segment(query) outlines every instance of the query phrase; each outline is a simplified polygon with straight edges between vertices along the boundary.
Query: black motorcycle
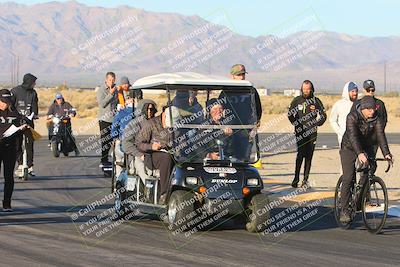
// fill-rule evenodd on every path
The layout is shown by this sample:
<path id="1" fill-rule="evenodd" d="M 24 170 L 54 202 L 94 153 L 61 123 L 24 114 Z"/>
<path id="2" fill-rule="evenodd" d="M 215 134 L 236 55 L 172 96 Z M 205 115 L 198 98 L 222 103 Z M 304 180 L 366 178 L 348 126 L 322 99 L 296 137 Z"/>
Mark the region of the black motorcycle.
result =
<path id="1" fill-rule="evenodd" d="M 76 109 L 69 109 L 63 116 L 57 115 L 52 115 L 48 118 L 50 119 L 49 132 L 51 148 L 54 157 L 59 157 L 61 152 L 62 154 L 67 157 L 69 153 L 75 150 L 75 142 L 72 136 L 71 128 L 71 116 L 76 114 Z"/>

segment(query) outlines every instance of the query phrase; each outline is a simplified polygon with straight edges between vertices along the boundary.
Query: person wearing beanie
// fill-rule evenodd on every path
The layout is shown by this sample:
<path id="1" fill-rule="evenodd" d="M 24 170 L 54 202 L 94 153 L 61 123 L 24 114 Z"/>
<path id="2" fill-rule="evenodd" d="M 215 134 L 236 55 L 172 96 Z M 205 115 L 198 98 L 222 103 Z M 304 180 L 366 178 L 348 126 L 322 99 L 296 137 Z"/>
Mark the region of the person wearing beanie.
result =
<path id="1" fill-rule="evenodd" d="M 30 73 L 24 75 L 22 84 L 12 89 L 11 92 L 14 96 L 15 106 L 18 112 L 29 119 L 29 123 L 30 127 L 34 128 L 34 120 L 38 118 L 38 97 L 37 93 L 34 88 L 36 84 L 37 77 L 36 77 Z M 32 135 L 31 131 L 23 131 L 27 141 L 26 147 L 27 153 L 27 159 L 28 171 L 29 175 L 34 176 L 36 175 L 33 169 L 34 163 L 33 164 L 34 152 L 34 139 Z M 18 164 L 18 168 L 16 172 L 17 176 L 22 177 L 23 173 L 22 165 L 23 163 L 22 138 L 18 140 L 22 143 L 18 146 L 17 156 Z"/>
<path id="2" fill-rule="evenodd" d="M 338 138 L 339 148 L 341 143 L 344 133 L 346 129 L 346 119 L 352 107 L 354 102 L 358 99 L 358 85 L 351 81 L 345 84 L 343 88 L 342 95 L 342 99 L 338 100 L 333 106 L 329 119 L 330 124 L 336 134 L 337 134 Z"/>
<path id="3" fill-rule="evenodd" d="M 295 171 L 295 176 L 292 182 L 292 187 L 296 188 L 298 185 L 303 158 L 305 162 L 304 169 L 304 174 L 302 186 L 310 187 L 308 180 L 314 151 L 317 138 L 317 128 L 323 125 L 327 118 L 324 107 L 320 99 L 314 96 L 315 90 L 312 81 L 306 80 L 302 83 L 301 90 L 301 95 L 294 98 L 290 105 L 288 112 L 288 119 L 294 127 L 297 147 L 297 151 Z"/>
<path id="4" fill-rule="evenodd" d="M 368 79 L 363 82 L 364 93 L 364 97 L 368 96 L 373 98 L 375 102 L 375 112 L 378 118 L 378 119 L 382 120 L 383 126 L 385 130 L 388 121 L 387 116 L 388 118 L 387 113 L 385 105 L 383 101 L 375 97 L 375 93 L 376 89 L 375 84 L 373 80 Z M 376 134 L 374 134 L 371 139 L 373 143 L 373 150 L 371 153 L 372 156 L 375 157 L 377 153 L 378 149 L 378 142 Z M 355 101 L 352 107 L 352 111 L 357 109 L 357 106 L 361 105 L 360 104 L 361 100 L 356 100 L 358 101 Z"/>
<path id="5" fill-rule="evenodd" d="M 350 112 L 346 120 L 346 130 L 343 136 L 340 152 L 340 156 L 343 175 L 342 175 L 341 198 L 341 208 L 340 221 L 343 223 L 348 223 L 351 219 L 348 211 L 350 195 L 350 189 L 354 183 L 353 179 L 355 171 L 355 163 L 357 159 L 364 164 L 368 164 L 368 158 L 374 158 L 375 156 L 373 138 L 376 138 L 377 144 L 380 146 L 382 153 L 387 160 L 391 161 L 392 157 L 384 130 L 384 121 L 380 118 L 376 111 L 376 101 L 373 96 L 364 96 L 359 102 L 356 109 Z M 359 184 L 363 186 L 367 179 L 367 174 L 364 173 L 361 178 Z M 372 171 L 373 173 L 376 166 L 372 165 Z"/>

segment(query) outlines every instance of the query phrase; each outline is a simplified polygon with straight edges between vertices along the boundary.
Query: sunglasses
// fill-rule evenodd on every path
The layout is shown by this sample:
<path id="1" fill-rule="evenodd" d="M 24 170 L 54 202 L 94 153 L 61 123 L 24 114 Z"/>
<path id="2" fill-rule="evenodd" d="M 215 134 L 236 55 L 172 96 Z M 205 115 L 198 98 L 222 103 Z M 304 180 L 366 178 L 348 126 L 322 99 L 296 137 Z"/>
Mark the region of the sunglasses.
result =
<path id="1" fill-rule="evenodd" d="M 365 90 L 368 92 L 375 92 L 375 89 L 374 88 L 370 88 Z"/>

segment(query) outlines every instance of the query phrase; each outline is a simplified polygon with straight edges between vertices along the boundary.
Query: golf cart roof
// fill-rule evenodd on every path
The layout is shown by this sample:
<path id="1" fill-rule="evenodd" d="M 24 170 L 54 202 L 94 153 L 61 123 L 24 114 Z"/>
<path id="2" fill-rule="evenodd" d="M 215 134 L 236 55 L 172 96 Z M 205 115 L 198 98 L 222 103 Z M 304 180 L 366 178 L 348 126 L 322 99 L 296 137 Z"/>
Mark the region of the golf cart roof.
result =
<path id="1" fill-rule="evenodd" d="M 247 87 L 253 87 L 252 83 L 248 81 L 242 80 L 233 80 L 223 76 L 207 75 L 191 72 L 178 72 L 176 73 L 164 73 L 145 77 L 141 78 L 134 82 L 133 89 L 166 89 L 168 85 L 180 85 L 199 86 L 203 87 L 212 86 Z"/>

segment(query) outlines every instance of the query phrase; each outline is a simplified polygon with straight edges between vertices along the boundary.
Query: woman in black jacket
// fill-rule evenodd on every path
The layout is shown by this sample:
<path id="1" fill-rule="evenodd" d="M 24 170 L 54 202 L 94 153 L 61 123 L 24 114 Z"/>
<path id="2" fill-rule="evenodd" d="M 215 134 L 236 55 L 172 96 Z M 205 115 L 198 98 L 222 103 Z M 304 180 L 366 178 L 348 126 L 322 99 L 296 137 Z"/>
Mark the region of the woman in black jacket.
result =
<path id="1" fill-rule="evenodd" d="M 14 178 L 13 173 L 16 161 L 17 148 L 19 143 L 18 140 L 21 136 L 20 132 L 28 126 L 25 124 L 21 125 L 22 118 L 16 110 L 13 104 L 12 94 L 6 89 L 2 89 L 0 92 L 0 167 L 3 162 L 3 170 L 5 182 L 4 185 L 4 191 L 3 210 L 8 212 L 12 211 L 11 206 L 11 201 L 14 185 Z"/>

